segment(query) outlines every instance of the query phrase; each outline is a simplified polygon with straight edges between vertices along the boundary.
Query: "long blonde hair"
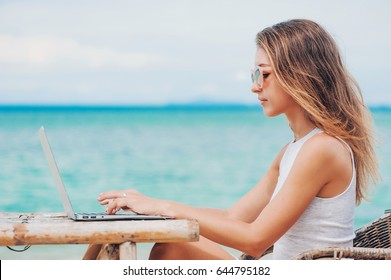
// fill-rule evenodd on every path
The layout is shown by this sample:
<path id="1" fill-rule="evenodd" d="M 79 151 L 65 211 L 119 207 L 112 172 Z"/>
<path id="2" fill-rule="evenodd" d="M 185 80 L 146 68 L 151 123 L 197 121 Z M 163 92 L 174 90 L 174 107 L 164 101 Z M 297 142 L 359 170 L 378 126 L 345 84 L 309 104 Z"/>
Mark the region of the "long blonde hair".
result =
<path id="1" fill-rule="evenodd" d="M 346 69 L 341 59 L 337 45 L 331 36 L 319 25 L 313 21 L 302 19 L 296 19 L 279 23 L 263 30 L 257 34 L 256 41 L 257 47 L 262 48 L 268 55 L 278 81 L 285 91 L 302 107 L 310 121 L 317 127 L 331 135 L 339 137 L 348 143 L 353 151 L 357 177 L 356 196 L 356 205 L 360 204 L 361 200 L 367 198 L 369 183 L 376 183 L 379 179 L 377 158 L 374 149 L 374 143 L 372 119 L 369 111 L 364 103 L 361 91 L 357 83 Z"/>

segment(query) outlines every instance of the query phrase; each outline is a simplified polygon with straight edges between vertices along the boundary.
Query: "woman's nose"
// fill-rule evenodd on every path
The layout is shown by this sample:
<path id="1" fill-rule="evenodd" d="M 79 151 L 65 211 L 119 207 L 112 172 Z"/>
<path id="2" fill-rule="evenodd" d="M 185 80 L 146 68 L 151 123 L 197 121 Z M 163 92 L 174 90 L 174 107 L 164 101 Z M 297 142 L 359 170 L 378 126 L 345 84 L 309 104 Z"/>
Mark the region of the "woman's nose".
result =
<path id="1" fill-rule="evenodd" d="M 255 80 L 252 85 L 251 90 L 253 93 L 257 94 L 262 91 L 263 88 L 259 86 L 257 82 Z"/>

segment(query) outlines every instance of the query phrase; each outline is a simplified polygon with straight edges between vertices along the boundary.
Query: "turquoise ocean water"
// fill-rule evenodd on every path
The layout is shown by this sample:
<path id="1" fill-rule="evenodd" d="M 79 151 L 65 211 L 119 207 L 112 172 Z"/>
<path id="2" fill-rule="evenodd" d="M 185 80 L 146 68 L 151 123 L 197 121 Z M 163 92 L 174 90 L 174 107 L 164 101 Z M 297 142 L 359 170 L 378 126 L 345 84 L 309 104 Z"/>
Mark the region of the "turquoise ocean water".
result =
<path id="1" fill-rule="evenodd" d="M 276 154 L 293 137 L 284 117 L 270 118 L 264 117 L 260 108 L 240 106 L 169 106 L 156 108 L 138 107 L 0 107 L 0 212 L 63 212 L 55 185 L 38 139 L 38 129 L 44 124 L 61 173 L 75 210 L 88 211 L 104 211 L 96 200 L 99 193 L 111 189 L 135 188 L 148 195 L 159 198 L 174 200 L 191 205 L 222 208 L 228 208 L 252 187 L 263 175 Z M 356 210 L 355 226 L 359 227 L 380 216 L 384 210 L 391 207 L 391 110 L 377 109 L 372 111 L 380 141 L 377 150 L 380 162 L 382 181 L 373 192 L 371 201 L 362 203 Z M 24 253 L 15 253 L 4 247 L 0 247 L 0 259 L 80 259 L 86 246 L 82 245 L 60 246 L 33 246 Z"/>

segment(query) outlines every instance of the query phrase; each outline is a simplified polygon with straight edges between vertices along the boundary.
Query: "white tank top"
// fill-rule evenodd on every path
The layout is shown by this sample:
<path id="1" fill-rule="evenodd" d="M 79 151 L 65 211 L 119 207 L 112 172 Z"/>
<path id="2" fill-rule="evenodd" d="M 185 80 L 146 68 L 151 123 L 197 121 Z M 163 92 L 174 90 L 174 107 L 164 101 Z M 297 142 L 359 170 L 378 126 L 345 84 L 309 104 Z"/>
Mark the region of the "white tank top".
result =
<path id="1" fill-rule="evenodd" d="M 351 181 L 343 193 L 331 198 L 325 198 L 315 197 L 308 207 L 293 226 L 274 244 L 273 259 L 290 259 L 302 252 L 316 248 L 335 247 L 352 247 L 354 236 L 354 216 L 356 189 L 356 175 L 353 157 L 353 153 L 347 143 L 338 138 L 341 141 L 348 147 L 351 155 L 353 167 L 353 172 Z M 316 134 L 324 131 L 316 128 L 298 141 L 289 143 L 280 163 L 280 172 L 277 184 L 272 197 L 272 200 L 282 187 L 292 167 L 294 161 L 301 148 L 306 141 Z"/>

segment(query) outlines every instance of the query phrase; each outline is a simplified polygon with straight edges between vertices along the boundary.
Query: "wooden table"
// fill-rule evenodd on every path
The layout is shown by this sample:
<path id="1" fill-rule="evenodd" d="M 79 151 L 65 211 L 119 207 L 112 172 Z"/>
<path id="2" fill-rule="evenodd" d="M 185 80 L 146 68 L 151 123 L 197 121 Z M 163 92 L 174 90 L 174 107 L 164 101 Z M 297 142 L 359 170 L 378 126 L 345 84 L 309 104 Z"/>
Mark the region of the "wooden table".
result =
<path id="1" fill-rule="evenodd" d="M 69 220 L 65 213 L 24 213 L 0 212 L 0 246 L 56 244 L 90 244 L 83 259 L 136 259 L 136 243 L 141 242 L 157 242 L 161 243 L 170 242 L 186 242 L 197 241 L 199 237 L 199 226 L 196 220 L 162 220 L 140 221 L 102 221 L 84 222 Z"/>

